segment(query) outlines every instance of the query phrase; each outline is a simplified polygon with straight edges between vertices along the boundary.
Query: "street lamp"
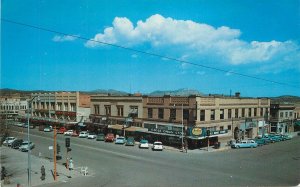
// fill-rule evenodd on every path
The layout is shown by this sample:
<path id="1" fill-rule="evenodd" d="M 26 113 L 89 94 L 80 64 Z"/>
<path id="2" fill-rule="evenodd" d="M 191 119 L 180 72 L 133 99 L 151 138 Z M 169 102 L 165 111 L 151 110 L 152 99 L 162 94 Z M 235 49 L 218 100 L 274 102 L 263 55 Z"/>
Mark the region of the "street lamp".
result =
<path id="1" fill-rule="evenodd" d="M 29 122 L 30 117 L 29 116 L 32 111 L 32 105 L 31 107 L 33 100 L 37 97 L 39 96 L 35 96 L 30 100 L 28 102 L 28 108 L 27 112 L 28 110 L 27 117 L 27 131 L 28 147 L 27 145 L 28 149 L 28 186 L 31 187 L 31 150 L 29 146 L 30 146 L 30 126 Z M 39 98 L 38 99 L 39 101 Z"/>

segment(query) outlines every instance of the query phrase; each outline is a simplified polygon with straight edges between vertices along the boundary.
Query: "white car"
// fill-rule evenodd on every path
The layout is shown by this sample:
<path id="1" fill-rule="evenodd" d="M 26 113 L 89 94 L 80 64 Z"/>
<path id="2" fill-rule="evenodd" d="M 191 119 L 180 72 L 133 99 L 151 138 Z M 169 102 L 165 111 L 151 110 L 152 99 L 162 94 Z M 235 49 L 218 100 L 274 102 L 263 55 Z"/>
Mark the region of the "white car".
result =
<path id="1" fill-rule="evenodd" d="M 31 142 L 25 141 L 24 141 L 19 148 L 19 150 L 23 152 L 33 149 L 35 146 L 35 144 Z"/>
<path id="2" fill-rule="evenodd" d="M 148 140 L 141 140 L 139 144 L 139 148 L 144 148 L 149 149 L 149 145 Z"/>
<path id="3" fill-rule="evenodd" d="M 88 133 L 86 131 L 82 131 L 81 133 L 80 131 L 79 138 L 87 138 L 88 137 Z"/>
<path id="4" fill-rule="evenodd" d="M 43 131 L 46 132 L 51 132 L 52 130 L 52 128 L 50 127 L 46 127 L 46 129 L 45 127 Z"/>
<path id="5" fill-rule="evenodd" d="M 65 132 L 64 131 L 64 135 L 67 136 L 71 136 L 73 134 L 73 130 L 69 130 Z"/>
<path id="6" fill-rule="evenodd" d="M 94 133 L 88 133 L 88 134 L 87 138 L 90 139 L 94 139 L 98 136 Z"/>
<path id="7" fill-rule="evenodd" d="M 13 145 L 11 144 L 17 139 L 14 137 L 7 137 L 3 143 L 3 145 L 9 146 Z"/>
<path id="8" fill-rule="evenodd" d="M 162 151 L 163 149 L 163 147 L 162 142 L 157 141 L 153 143 L 152 149 L 153 151 L 158 150 Z"/>

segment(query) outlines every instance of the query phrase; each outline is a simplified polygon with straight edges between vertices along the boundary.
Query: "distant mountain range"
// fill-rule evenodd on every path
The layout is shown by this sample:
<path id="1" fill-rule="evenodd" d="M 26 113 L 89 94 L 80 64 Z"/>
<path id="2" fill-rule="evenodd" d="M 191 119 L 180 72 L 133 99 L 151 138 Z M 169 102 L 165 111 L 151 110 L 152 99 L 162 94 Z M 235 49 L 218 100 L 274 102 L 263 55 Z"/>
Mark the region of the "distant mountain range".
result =
<path id="1" fill-rule="evenodd" d="M 177 89 L 179 90 L 169 91 L 155 91 L 145 95 L 154 96 L 161 96 L 166 95 L 177 96 L 181 96 L 198 95 L 205 95 L 197 90 L 189 89 Z"/>

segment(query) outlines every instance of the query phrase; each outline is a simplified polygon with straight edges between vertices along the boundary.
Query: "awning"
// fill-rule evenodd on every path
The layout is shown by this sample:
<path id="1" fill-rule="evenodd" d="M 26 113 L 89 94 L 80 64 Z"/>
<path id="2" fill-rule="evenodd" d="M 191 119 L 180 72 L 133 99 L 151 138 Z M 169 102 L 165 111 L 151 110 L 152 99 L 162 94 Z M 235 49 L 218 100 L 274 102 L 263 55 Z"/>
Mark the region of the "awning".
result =
<path id="1" fill-rule="evenodd" d="M 296 121 L 294 124 L 294 126 L 299 126 L 300 128 L 300 121 Z"/>
<path id="2" fill-rule="evenodd" d="M 119 130 L 122 130 L 123 129 L 123 125 L 108 125 L 108 128 Z"/>
<path id="3" fill-rule="evenodd" d="M 136 131 L 139 132 L 148 132 L 148 129 L 146 128 L 144 128 L 132 126 L 124 129 L 127 131 L 134 132 Z"/>

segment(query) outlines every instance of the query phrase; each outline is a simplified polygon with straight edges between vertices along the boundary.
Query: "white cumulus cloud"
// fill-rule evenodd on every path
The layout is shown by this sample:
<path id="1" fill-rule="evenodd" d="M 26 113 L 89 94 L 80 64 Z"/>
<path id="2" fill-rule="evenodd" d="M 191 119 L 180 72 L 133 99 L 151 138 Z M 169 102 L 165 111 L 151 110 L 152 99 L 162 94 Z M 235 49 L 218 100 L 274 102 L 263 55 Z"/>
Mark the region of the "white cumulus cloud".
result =
<path id="1" fill-rule="evenodd" d="M 77 36 L 80 36 L 78 35 L 56 35 L 51 39 L 55 42 L 62 42 L 69 41 L 73 41 L 77 39 Z"/>
<path id="2" fill-rule="evenodd" d="M 134 25 L 127 17 L 116 17 L 113 21 L 112 26 L 104 29 L 103 33 L 96 34 L 92 39 L 85 43 L 85 46 L 92 48 L 102 46 L 101 42 L 120 45 L 129 47 L 147 44 L 154 48 L 163 49 L 170 51 L 174 50 L 175 54 L 179 54 L 183 57 L 210 57 L 219 59 L 233 65 L 256 63 L 268 63 L 278 61 L 289 63 L 299 60 L 299 52 L 299 45 L 291 41 L 257 41 L 252 41 L 248 42 L 240 39 L 241 33 L 240 29 L 233 29 L 226 26 L 216 27 L 203 23 L 199 23 L 189 20 L 178 20 L 168 17 L 164 17 L 158 14 L 151 16 L 144 21 L 140 20 Z M 292 54 L 289 58 L 284 58 Z"/>

